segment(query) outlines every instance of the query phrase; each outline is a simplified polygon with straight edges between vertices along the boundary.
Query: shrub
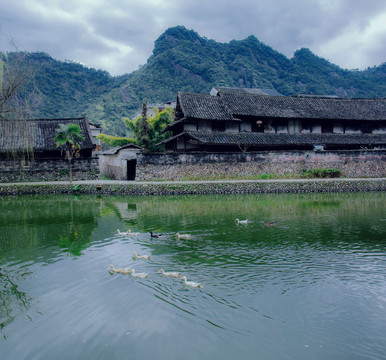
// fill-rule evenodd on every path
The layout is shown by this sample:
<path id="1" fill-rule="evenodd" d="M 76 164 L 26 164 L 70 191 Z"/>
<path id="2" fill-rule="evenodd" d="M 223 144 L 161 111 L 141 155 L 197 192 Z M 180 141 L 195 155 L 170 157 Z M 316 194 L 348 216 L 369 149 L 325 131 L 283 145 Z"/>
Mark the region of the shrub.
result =
<path id="1" fill-rule="evenodd" d="M 302 172 L 302 176 L 306 178 L 337 178 L 341 176 L 342 176 L 341 170 L 332 168 L 332 169 L 325 168 L 322 168 L 318 169 L 303 169 Z"/>

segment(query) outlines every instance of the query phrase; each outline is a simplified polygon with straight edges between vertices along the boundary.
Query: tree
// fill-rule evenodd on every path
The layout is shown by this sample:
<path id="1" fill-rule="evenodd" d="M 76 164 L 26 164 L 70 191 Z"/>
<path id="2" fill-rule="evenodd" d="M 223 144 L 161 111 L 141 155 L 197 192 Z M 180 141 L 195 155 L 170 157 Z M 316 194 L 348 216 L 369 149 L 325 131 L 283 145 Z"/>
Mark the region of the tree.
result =
<path id="1" fill-rule="evenodd" d="M 10 120 L 15 119 L 19 120 L 25 118 L 28 108 L 24 99 L 21 99 L 19 95 L 24 86 L 32 79 L 35 74 L 35 72 L 28 68 L 25 63 L 23 54 L 18 52 L 9 54 L 0 52 L 0 118 L 5 118 Z"/>
<path id="2" fill-rule="evenodd" d="M 155 113 L 153 117 L 147 117 L 147 108 L 145 103 L 143 103 L 143 110 L 141 116 L 134 120 L 124 119 L 124 121 L 136 138 L 137 144 L 143 148 L 148 152 L 160 152 L 164 151 L 164 146 L 159 144 L 170 136 L 170 132 L 163 132 L 167 125 L 172 122 L 174 110 L 172 108 L 168 108 L 160 112 L 159 112 L 157 108 L 154 108 Z"/>
<path id="3" fill-rule="evenodd" d="M 142 108 L 142 115 L 133 120 L 125 117 L 123 120 L 125 124 L 129 129 L 133 135 L 134 138 L 126 137 L 117 137 L 104 134 L 98 135 L 98 139 L 102 140 L 103 143 L 112 146 L 122 146 L 128 144 L 136 144 L 141 147 L 147 152 L 161 152 L 165 150 L 164 146 L 158 144 L 171 136 L 171 132 L 163 132 L 167 125 L 173 121 L 174 109 L 169 107 L 160 112 L 155 106 L 154 111 L 155 113 L 153 117 L 147 115 L 147 108 L 146 103 L 143 103 Z"/>
<path id="4" fill-rule="evenodd" d="M 24 165 L 28 161 L 33 162 L 34 159 L 32 135 L 27 124 L 26 120 L 30 113 L 28 105 L 28 97 L 31 96 L 32 91 L 22 93 L 24 88 L 30 81 L 34 77 L 35 73 L 29 65 L 25 58 L 25 53 L 15 52 L 0 52 L 0 119 L 5 119 L 10 124 L 9 128 L 5 128 L 1 135 L 5 137 L 11 136 L 15 133 L 18 134 L 19 144 L 18 148 L 10 151 L 7 155 L 7 159 L 13 161 L 20 161 Z M 11 40 L 11 45 L 17 50 L 15 45 Z"/>
<path id="5" fill-rule="evenodd" d="M 142 113 L 137 122 L 136 131 L 136 133 L 135 133 L 138 145 L 144 148 L 145 150 L 149 150 L 149 147 L 151 140 L 154 136 L 154 132 L 150 125 L 148 121 L 147 114 L 147 106 L 145 102 L 143 102 L 142 107 Z"/>
<path id="6" fill-rule="evenodd" d="M 69 124 L 61 124 L 54 139 L 58 147 L 60 146 L 64 146 L 65 158 L 69 162 L 70 182 L 72 185 L 72 161 L 74 157 L 78 157 L 80 148 L 80 142 L 85 140 L 85 137 L 81 134 L 81 130 L 78 124 L 71 123 Z"/>

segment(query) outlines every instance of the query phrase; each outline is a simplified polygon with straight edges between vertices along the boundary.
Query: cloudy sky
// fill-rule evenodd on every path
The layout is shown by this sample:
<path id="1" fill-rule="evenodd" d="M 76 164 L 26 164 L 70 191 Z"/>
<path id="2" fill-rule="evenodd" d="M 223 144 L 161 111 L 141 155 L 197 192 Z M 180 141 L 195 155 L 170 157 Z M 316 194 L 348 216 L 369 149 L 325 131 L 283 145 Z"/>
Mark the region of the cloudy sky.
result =
<path id="1" fill-rule="evenodd" d="M 88 66 L 109 71 L 113 76 L 133 71 L 146 62 L 152 51 L 156 39 L 169 27 L 181 25 L 194 30 L 202 36 L 221 42 L 228 42 L 233 39 L 240 40 L 252 35 L 291 59 L 295 50 L 306 47 L 316 54 L 344 68 L 351 69 L 357 68 L 362 69 L 386 62 L 386 0 L 162 0 L 0 0 L 0 51 L 10 50 L 9 39 L 13 40 L 19 50 L 32 51 L 42 51 L 59 60 L 69 59 L 83 63 Z"/>

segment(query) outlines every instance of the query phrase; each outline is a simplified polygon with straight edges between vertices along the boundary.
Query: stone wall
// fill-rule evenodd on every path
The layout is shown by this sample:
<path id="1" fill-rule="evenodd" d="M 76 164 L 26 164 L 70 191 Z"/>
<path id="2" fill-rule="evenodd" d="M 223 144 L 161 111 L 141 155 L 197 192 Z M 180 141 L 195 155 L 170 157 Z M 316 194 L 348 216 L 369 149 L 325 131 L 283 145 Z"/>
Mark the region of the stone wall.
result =
<path id="1" fill-rule="evenodd" d="M 67 160 L 61 159 L 34 159 L 36 160 L 26 162 L 18 160 L 13 161 L 9 160 L 0 161 L 0 183 L 27 181 L 46 181 L 69 180 L 69 165 Z M 73 174 L 73 180 L 93 180 L 99 178 L 99 170 L 97 158 L 83 158 L 73 160 L 72 170 Z"/>
<path id="2" fill-rule="evenodd" d="M 90 182 L 77 183 L 72 185 L 60 183 L 18 184 L 0 184 L 0 196 L 27 194 L 84 194 L 148 196 L 153 195 L 159 196 L 164 195 L 231 194 L 251 194 L 274 193 L 306 193 L 329 192 L 353 192 L 386 191 L 386 179 L 312 179 L 308 180 L 304 179 L 299 180 L 241 181 L 193 182 L 131 182 L 99 181 L 94 183 Z"/>
<path id="3" fill-rule="evenodd" d="M 330 168 L 340 169 L 343 176 L 356 178 L 365 177 L 386 177 L 386 150 L 358 151 L 325 151 L 321 152 L 307 151 L 274 151 L 243 153 L 178 153 L 156 154 L 137 154 L 137 169 L 136 180 L 150 181 L 155 180 L 182 180 L 191 178 L 210 177 L 251 177 L 266 174 L 276 174 L 281 175 L 301 173 L 303 169 Z"/>

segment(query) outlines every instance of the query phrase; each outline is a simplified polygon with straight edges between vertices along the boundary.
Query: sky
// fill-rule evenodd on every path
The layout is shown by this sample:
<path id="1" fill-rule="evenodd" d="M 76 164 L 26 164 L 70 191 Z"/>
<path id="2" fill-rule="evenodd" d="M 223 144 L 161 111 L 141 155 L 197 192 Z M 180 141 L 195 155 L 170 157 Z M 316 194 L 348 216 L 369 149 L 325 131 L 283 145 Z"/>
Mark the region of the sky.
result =
<path id="1" fill-rule="evenodd" d="M 129 73 L 143 65 L 152 53 L 154 42 L 167 28 L 180 25 L 195 31 L 200 35 L 224 43 L 234 40 L 240 40 L 252 35 L 281 53 L 291 58 L 296 50 L 304 47 L 308 48 L 315 54 L 345 69 L 362 69 L 386 63 L 386 0 L 197 0 L 0 0 L 0 51 L 10 51 L 16 49 L 22 51 L 42 51 L 59 60 L 72 60 L 93 68 L 105 70 L 114 75 Z"/>

